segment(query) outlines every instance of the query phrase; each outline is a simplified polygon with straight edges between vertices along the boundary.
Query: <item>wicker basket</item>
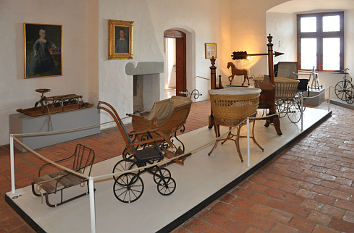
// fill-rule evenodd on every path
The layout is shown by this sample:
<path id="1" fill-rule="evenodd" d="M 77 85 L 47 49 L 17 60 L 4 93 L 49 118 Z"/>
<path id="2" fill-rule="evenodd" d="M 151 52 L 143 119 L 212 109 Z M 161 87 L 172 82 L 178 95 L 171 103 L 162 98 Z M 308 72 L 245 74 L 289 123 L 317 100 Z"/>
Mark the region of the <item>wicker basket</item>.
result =
<path id="1" fill-rule="evenodd" d="M 218 90 L 209 90 L 211 104 L 211 108 L 213 113 L 215 124 L 219 125 L 228 126 L 234 126 L 238 124 L 251 115 L 257 111 L 261 89 L 257 88 L 243 88 L 232 87 Z"/>
<path id="2" fill-rule="evenodd" d="M 292 79 L 288 78 L 276 77 L 274 78 L 275 84 L 275 98 L 278 99 L 293 99 L 297 93 L 299 81 L 297 80 Z M 263 77 L 258 77 L 254 79 L 255 85 L 255 87 L 259 87 L 261 82 L 263 81 Z"/>

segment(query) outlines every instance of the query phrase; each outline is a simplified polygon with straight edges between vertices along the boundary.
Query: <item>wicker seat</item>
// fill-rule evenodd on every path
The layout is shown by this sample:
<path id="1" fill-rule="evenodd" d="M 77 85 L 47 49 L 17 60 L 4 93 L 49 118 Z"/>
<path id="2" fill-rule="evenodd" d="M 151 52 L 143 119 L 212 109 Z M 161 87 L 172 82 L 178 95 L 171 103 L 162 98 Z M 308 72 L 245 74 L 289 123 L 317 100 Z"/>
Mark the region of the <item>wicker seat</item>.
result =
<path id="1" fill-rule="evenodd" d="M 213 113 L 214 119 L 214 126 L 215 132 L 217 137 L 220 137 L 220 126 L 226 126 L 230 129 L 236 126 L 244 121 L 248 117 L 253 116 L 256 114 L 259 101 L 259 97 L 261 90 L 257 88 L 250 88 L 232 87 L 216 90 L 209 90 L 211 104 L 211 108 Z M 217 146 L 219 141 L 222 141 L 222 144 L 229 140 L 235 141 L 236 146 L 241 162 L 243 162 L 243 158 L 240 150 L 239 143 L 239 138 L 245 137 L 240 135 L 241 127 L 245 124 L 240 124 L 237 129 L 237 134 L 234 134 L 230 131 L 226 137 L 227 138 L 220 139 L 216 141 L 213 148 L 209 153 L 210 156 Z M 254 136 L 254 129 L 255 121 L 253 121 L 252 133 L 251 137 L 258 147 L 263 151 L 263 149 L 257 142 Z"/>
<path id="2" fill-rule="evenodd" d="M 45 168 L 49 167 L 52 163 L 46 163 L 40 167 L 38 174 L 38 178 L 37 176 L 32 183 L 32 190 L 33 194 L 37 196 L 41 196 L 41 189 L 43 194 L 45 197 L 47 205 L 51 207 L 55 207 L 70 201 L 88 194 L 88 184 L 87 187 L 87 191 L 81 194 L 67 200 L 63 200 L 63 190 L 74 186 L 83 184 L 88 182 L 88 180 L 84 178 L 63 170 L 42 175 L 41 174 Z M 80 144 L 78 144 L 75 149 L 75 151 L 71 156 L 54 162 L 59 163 L 66 162 L 72 160 L 72 167 L 71 169 L 79 173 L 90 175 L 92 168 L 94 162 L 95 154 L 93 150 Z M 59 203 L 52 204 L 49 200 L 49 194 L 55 194 L 59 191 L 61 196 Z"/>
<path id="3" fill-rule="evenodd" d="M 299 80 L 290 79 L 290 78 L 275 77 L 274 79 L 275 83 L 275 96 L 276 100 L 281 99 L 294 99 L 297 93 L 299 82 Z M 259 87 L 261 82 L 263 81 L 263 77 L 258 77 L 254 79 L 255 83 L 255 87 Z"/>

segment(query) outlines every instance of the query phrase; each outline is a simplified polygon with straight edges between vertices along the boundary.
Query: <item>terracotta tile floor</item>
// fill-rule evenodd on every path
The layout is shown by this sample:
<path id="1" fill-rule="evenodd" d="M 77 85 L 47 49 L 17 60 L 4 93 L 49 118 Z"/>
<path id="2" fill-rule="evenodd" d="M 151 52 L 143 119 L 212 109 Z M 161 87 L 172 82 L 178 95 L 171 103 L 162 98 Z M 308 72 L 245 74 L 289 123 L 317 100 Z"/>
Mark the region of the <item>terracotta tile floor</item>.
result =
<path id="1" fill-rule="evenodd" d="M 174 232 L 245 232 L 249 233 L 264 232 L 312 232 L 316 233 L 337 232 L 354 232 L 354 183 L 354 111 L 333 106 L 333 116 L 264 167 L 242 183 L 206 208 Z M 121 138 L 115 129 L 108 129 L 97 135 L 48 147 L 37 151 L 53 159 L 56 159 L 71 153 L 77 143 L 83 143 L 95 149 L 97 162 L 101 161 L 121 153 L 123 146 Z M 42 162 L 27 153 L 16 152 L 16 181 L 17 187 L 28 185 Z M 29 226 L 0 198 L 0 233 L 7 232 L 33 232 Z M 192 105 L 191 113 L 186 125 L 187 132 L 207 125 L 207 117 L 210 112 L 209 102 L 201 102 Z M 10 188 L 9 151 L 8 146 L 1 146 L 0 151 L 0 193 L 2 197 Z"/>

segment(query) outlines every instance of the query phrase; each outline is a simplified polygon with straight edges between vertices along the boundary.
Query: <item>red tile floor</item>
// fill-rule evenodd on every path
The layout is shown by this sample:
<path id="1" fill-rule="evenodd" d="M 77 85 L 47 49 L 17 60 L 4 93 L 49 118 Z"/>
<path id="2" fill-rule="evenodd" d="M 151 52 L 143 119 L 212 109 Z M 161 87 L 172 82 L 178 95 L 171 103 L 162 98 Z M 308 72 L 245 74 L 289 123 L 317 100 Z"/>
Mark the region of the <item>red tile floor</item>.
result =
<path id="1" fill-rule="evenodd" d="M 180 227 L 174 232 L 187 232 L 191 233 L 204 232 L 245 232 L 249 233 L 266 232 L 280 233 L 297 232 L 329 233 L 334 232 L 354 232 L 354 129 L 354 111 L 338 107 L 332 106 L 333 116 L 294 144 L 242 183 L 213 203 Z M 77 143 L 83 143 L 95 149 L 97 162 L 119 154 L 123 148 L 122 140 L 115 129 L 108 129 L 97 135 L 48 147 L 37 151 L 54 160 L 66 154 L 70 154 Z M 16 185 L 20 187 L 30 184 L 32 178 L 41 162 L 27 153 L 16 152 Z M 0 198 L 0 233 L 7 232 L 33 232 L 29 226 Z M 210 113 L 209 102 L 201 102 L 192 105 L 191 113 L 186 125 L 187 132 L 207 125 L 207 117 Z M 10 187 L 9 152 L 9 146 L 1 146 L 0 151 L 0 193 L 3 197 L 5 192 L 9 191 Z"/>

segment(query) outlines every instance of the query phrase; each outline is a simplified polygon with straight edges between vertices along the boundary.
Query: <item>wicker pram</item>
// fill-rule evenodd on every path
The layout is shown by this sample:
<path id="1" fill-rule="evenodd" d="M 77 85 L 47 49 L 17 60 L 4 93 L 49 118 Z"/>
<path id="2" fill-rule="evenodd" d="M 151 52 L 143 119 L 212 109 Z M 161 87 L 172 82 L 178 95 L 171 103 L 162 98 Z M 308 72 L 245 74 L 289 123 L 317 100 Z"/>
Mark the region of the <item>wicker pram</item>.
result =
<path id="1" fill-rule="evenodd" d="M 288 99 L 294 99 L 297 93 L 299 82 L 300 81 L 288 78 L 276 77 L 274 78 L 275 84 L 275 96 L 276 100 L 281 99 L 287 100 Z M 263 81 L 263 77 L 256 77 L 255 79 L 254 77 L 255 87 L 259 87 L 261 82 Z"/>
<path id="2" fill-rule="evenodd" d="M 132 118 L 133 133 L 138 132 L 149 130 L 153 130 L 159 134 L 164 140 L 162 143 L 165 149 L 167 154 L 173 149 L 173 156 L 181 154 L 185 152 L 185 148 L 183 143 L 177 136 L 177 132 L 179 129 L 182 133 L 184 130 L 184 125 L 188 117 L 191 107 L 192 102 L 190 98 L 178 96 L 173 96 L 172 98 L 156 102 L 150 111 L 130 115 Z M 135 138 L 136 141 L 145 140 L 142 138 Z M 175 161 L 179 162 L 183 164 L 183 161 Z M 167 155 L 166 157 L 171 157 L 172 153 L 171 156 Z M 124 151 L 123 154 L 124 157 Z"/>
<path id="3" fill-rule="evenodd" d="M 280 118 L 287 116 L 292 123 L 296 123 L 300 121 L 301 117 L 301 105 L 299 97 L 297 94 L 298 90 L 298 86 L 300 82 L 299 80 L 290 79 L 290 78 L 275 77 L 274 82 L 275 80 L 275 92 L 276 106 L 277 112 Z M 263 79 L 262 77 L 254 79 L 255 83 L 255 86 L 259 86 Z"/>
<path id="4" fill-rule="evenodd" d="M 217 138 L 220 136 L 220 126 L 225 126 L 231 128 L 236 126 L 246 119 L 247 117 L 255 115 L 257 111 L 261 89 L 257 88 L 250 88 L 232 87 L 216 90 L 209 90 L 212 111 L 214 118 L 214 127 Z M 209 156 L 217 146 L 218 142 L 222 140 L 222 144 L 229 140 L 234 141 L 236 145 L 237 151 L 242 162 L 243 160 L 242 155 L 240 151 L 239 144 L 239 138 L 244 136 L 240 136 L 240 131 L 243 124 L 241 124 L 237 130 L 237 134 L 233 134 L 231 131 L 224 139 L 217 140 L 213 148 L 209 153 Z M 255 121 L 253 121 L 253 125 L 251 138 L 252 138 L 259 148 L 263 149 L 256 141 L 254 135 L 254 127 Z"/>

